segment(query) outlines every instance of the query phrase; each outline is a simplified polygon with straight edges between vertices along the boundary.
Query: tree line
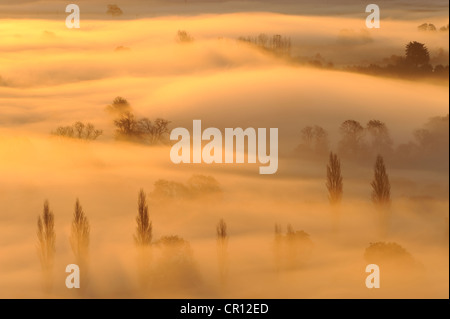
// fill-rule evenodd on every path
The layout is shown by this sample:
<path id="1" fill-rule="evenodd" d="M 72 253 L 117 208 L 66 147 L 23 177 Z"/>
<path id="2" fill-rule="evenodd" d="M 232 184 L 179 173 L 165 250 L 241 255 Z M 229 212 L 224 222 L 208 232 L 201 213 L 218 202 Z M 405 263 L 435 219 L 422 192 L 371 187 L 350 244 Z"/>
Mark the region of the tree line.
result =
<path id="1" fill-rule="evenodd" d="M 449 114 L 445 116 L 437 116 L 428 120 L 422 128 L 414 130 L 412 136 L 411 142 L 399 144 L 396 148 L 394 145 L 394 141 L 386 124 L 379 120 L 374 119 L 369 121 L 364 125 L 354 119 L 343 121 L 339 127 L 340 138 L 337 144 L 336 151 L 341 157 L 351 161 L 358 160 L 366 161 L 379 154 L 390 159 L 393 165 L 400 166 L 410 165 L 417 166 L 447 167 L 448 163 L 449 135 Z M 318 125 L 303 127 L 300 132 L 300 143 L 294 151 L 296 153 L 306 157 L 314 157 L 326 155 L 330 150 L 329 133 L 322 127 Z"/>

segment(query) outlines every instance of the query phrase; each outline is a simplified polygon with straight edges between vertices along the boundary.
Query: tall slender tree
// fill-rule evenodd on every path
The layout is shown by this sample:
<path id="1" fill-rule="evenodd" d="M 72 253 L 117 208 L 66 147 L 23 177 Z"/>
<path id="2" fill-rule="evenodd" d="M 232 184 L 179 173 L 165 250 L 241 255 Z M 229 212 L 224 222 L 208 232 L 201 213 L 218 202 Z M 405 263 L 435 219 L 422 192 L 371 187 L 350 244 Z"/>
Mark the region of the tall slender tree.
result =
<path id="1" fill-rule="evenodd" d="M 374 169 L 374 178 L 371 184 L 372 188 L 372 200 L 375 205 L 380 208 L 385 208 L 389 206 L 391 202 L 391 188 L 388 175 L 386 171 L 386 166 L 385 168 L 384 160 L 382 156 L 378 155 L 376 161 Z"/>
<path id="2" fill-rule="evenodd" d="M 141 189 L 138 194 L 138 213 L 136 219 L 137 226 L 136 227 L 136 233 L 134 236 L 134 240 L 136 245 L 138 249 L 138 270 L 139 280 L 141 287 L 145 289 L 148 287 L 150 271 L 150 265 L 152 237 L 152 223 L 149 217 L 147 200 L 146 195 L 143 189 Z"/>
<path id="3" fill-rule="evenodd" d="M 38 249 L 38 253 L 44 275 L 44 284 L 47 290 L 51 289 L 52 284 L 51 277 L 51 272 L 53 267 L 55 251 L 55 241 L 56 239 L 54 223 L 54 215 L 49 206 L 49 202 L 47 200 L 44 202 L 44 206 L 42 216 L 38 217 L 37 225 Z"/>
<path id="4" fill-rule="evenodd" d="M 382 237 L 386 236 L 388 232 L 388 226 L 390 213 L 391 195 L 391 187 L 388 174 L 387 174 L 385 165 L 384 160 L 382 156 L 378 155 L 376 161 L 374 169 L 374 178 L 371 184 L 372 188 L 372 200 L 378 212 L 379 224 L 379 230 Z"/>
<path id="5" fill-rule="evenodd" d="M 84 265 L 88 256 L 88 252 L 90 240 L 90 227 L 89 222 L 78 199 L 77 198 L 75 205 L 72 224 L 71 229 L 71 234 L 70 239 L 71 247 L 76 259 L 79 266 Z"/>
<path id="6" fill-rule="evenodd" d="M 224 285 L 226 284 L 227 271 L 228 265 L 227 260 L 228 234 L 227 225 L 223 219 L 221 219 L 216 227 L 217 243 L 218 253 L 219 271 L 221 284 Z"/>
<path id="7" fill-rule="evenodd" d="M 330 204 L 335 205 L 339 204 L 341 202 L 343 194 L 343 179 L 341 173 L 341 168 L 340 161 L 337 155 L 331 152 L 329 158 L 329 162 L 327 166 L 327 179 L 326 186 L 328 190 L 328 196 Z"/>
<path id="8" fill-rule="evenodd" d="M 149 218 L 148 207 L 146 195 L 143 189 L 140 189 L 138 196 L 138 214 L 136 218 L 137 225 L 136 230 L 136 234 L 134 235 L 134 239 L 137 246 L 150 246 L 152 239 L 152 223 Z"/>

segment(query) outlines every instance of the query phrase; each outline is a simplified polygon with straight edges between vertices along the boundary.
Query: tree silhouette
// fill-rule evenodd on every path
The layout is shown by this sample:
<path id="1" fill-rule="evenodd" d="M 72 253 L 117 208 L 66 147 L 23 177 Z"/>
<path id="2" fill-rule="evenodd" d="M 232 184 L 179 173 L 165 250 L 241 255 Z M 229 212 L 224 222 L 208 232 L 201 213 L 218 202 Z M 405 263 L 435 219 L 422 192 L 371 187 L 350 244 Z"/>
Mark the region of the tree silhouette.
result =
<path id="1" fill-rule="evenodd" d="M 132 112 L 124 112 L 118 119 L 114 120 L 114 123 L 116 127 L 116 133 L 117 137 L 138 137 L 140 134 L 138 128 L 137 120 Z"/>
<path id="2" fill-rule="evenodd" d="M 435 25 L 430 23 L 431 24 L 425 23 L 424 23 L 418 26 L 418 28 L 419 31 L 433 31 L 431 32 L 437 31 L 437 29 Z"/>
<path id="3" fill-rule="evenodd" d="M 106 13 L 112 16 L 120 16 L 124 13 L 123 12 L 117 5 L 113 4 L 109 4 L 108 6 L 107 4 L 107 11 Z"/>
<path id="4" fill-rule="evenodd" d="M 193 252 L 188 241 L 176 235 L 169 236 L 164 236 L 154 242 L 153 246 L 158 253 L 158 258 L 155 262 L 152 280 L 152 290 L 165 289 L 170 289 L 178 292 L 182 291 L 187 292 L 197 289 L 201 286 L 202 282 L 201 277 L 194 258 Z"/>
<path id="5" fill-rule="evenodd" d="M 90 239 L 90 226 L 87 218 L 80 203 L 78 197 L 76 200 L 71 228 L 70 244 L 71 244 L 72 251 L 75 257 L 76 263 L 79 266 L 80 270 L 83 274 L 80 279 L 81 279 L 81 284 L 80 288 L 84 289 L 86 287 L 88 280 L 88 266 L 87 262 Z"/>
<path id="6" fill-rule="evenodd" d="M 418 67 L 429 64 L 430 58 L 429 52 L 427 48 L 424 44 L 414 41 L 413 42 L 409 42 L 406 46 L 406 61 L 416 67 Z"/>
<path id="7" fill-rule="evenodd" d="M 361 151 L 364 147 L 365 131 L 363 127 L 358 121 L 352 120 L 346 120 L 341 124 L 340 128 L 340 132 L 342 137 L 339 146 L 340 153 L 352 156 L 357 156 Z"/>
<path id="8" fill-rule="evenodd" d="M 73 138 L 85 140 L 95 140 L 104 133 L 102 130 L 97 130 L 93 124 L 89 123 L 85 123 L 78 121 L 71 126 L 60 126 L 51 134 L 63 137 Z"/>
<path id="9" fill-rule="evenodd" d="M 301 131 L 301 137 L 303 144 L 304 145 L 309 148 L 312 148 L 312 144 L 314 139 L 314 130 L 312 126 L 305 126 Z"/>
<path id="10" fill-rule="evenodd" d="M 146 142 L 153 145 L 162 140 L 165 135 L 169 133 L 168 125 L 170 121 L 164 119 L 158 118 L 152 123 L 148 118 L 141 118 L 137 123 L 138 135 L 143 136 Z"/>
<path id="11" fill-rule="evenodd" d="M 112 104 L 108 105 L 106 108 L 107 111 L 114 114 L 123 114 L 127 112 L 131 112 L 131 107 L 129 102 L 124 98 L 120 96 L 118 96 L 113 100 Z"/>
<path id="12" fill-rule="evenodd" d="M 282 228 L 280 224 L 276 223 L 274 229 L 274 255 L 275 269 L 277 272 L 281 270 L 282 265 L 283 261 L 282 250 L 283 237 Z"/>
<path id="13" fill-rule="evenodd" d="M 147 118 L 137 119 L 133 113 L 129 111 L 125 111 L 113 122 L 116 127 L 116 138 L 134 141 L 151 145 L 154 145 L 160 142 L 165 142 L 165 138 L 169 133 L 168 124 L 169 126 L 170 121 L 164 119 L 158 118 L 152 122 Z"/>
<path id="14" fill-rule="evenodd" d="M 330 204 L 335 205 L 340 203 L 342 198 L 343 190 L 343 179 L 341 173 L 340 161 L 337 155 L 331 152 L 329 158 L 329 162 L 327 166 L 327 179 L 326 186 L 328 190 L 329 195 L 328 196 Z"/>
<path id="15" fill-rule="evenodd" d="M 225 285 L 226 281 L 227 269 L 227 254 L 228 240 L 227 225 L 222 218 L 216 226 L 217 244 L 218 252 L 219 272 L 221 284 Z"/>
<path id="16" fill-rule="evenodd" d="M 85 264 L 88 253 L 89 246 L 90 240 L 90 227 L 89 222 L 78 199 L 76 199 L 75 207 L 74 211 L 72 224 L 71 229 L 71 234 L 70 241 L 72 250 L 78 263 L 80 267 Z"/>
<path id="17" fill-rule="evenodd" d="M 390 152 L 392 151 L 392 146 L 393 142 L 391 138 L 388 130 L 386 124 L 378 120 L 371 120 L 367 123 L 366 127 L 372 140 L 371 142 L 372 151 L 378 154 Z"/>
<path id="18" fill-rule="evenodd" d="M 38 228 L 37 232 L 38 242 L 38 253 L 44 275 L 45 289 L 50 290 L 52 285 L 51 276 L 51 271 L 53 267 L 55 250 L 55 242 L 56 238 L 54 226 L 54 213 L 50 210 L 48 201 L 44 201 L 43 215 L 38 217 L 37 226 Z"/>
<path id="19" fill-rule="evenodd" d="M 411 254 L 403 247 L 397 243 L 393 242 L 376 242 L 374 243 L 370 243 L 369 247 L 366 248 L 364 254 L 364 258 L 368 263 L 372 263 L 376 264 L 380 266 L 388 266 L 392 265 L 398 267 L 399 265 L 409 267 L 414 266 L 416 262 Z"/>
<path id="20" fill-rule="evenodd" d="M 276 224 L 275 227 L 275 259 L 276 269 L 290 270 L 301 267 L 308 261 L 311 255 L 313 247 L 313 244 L 308 233 L 302 231 L 295 231 L 293 227 L 289 224 L 285 236 L 282 232 L 280 225 Z"/>
<path id="21" fill-rule="evenodd" d="M 424 128 L 416 130 L 414 133 L 414 137 L 418 144 L 428 155 L 431 153 L 438 151 L 444 151 L 448 152 L 449 136 L 449 114 L 443 117 L 439 116 L 431 118 L 425 125 Z"/>
<path id="22" fill-rule="evenodd" d="M 287 37 L 277 34 L 270 37 L 266 34 L 262 33 L 257 36 L 241 36 L 237 39 L 239 41 L 248 43 L 264 50 L 280 56 L 290 56 L 291 52 L 291 38 Z"/>
<path id="23" fill-rule="evenodd" d="M 328 152 L 328 135 L 327 131 L 323 128 L 315 124 L 314 128 L 315 146 L 315 150 L 317 154 L 322 154 Z"/>
<path id="24" fill-rule="evenodd" d="M 187 31 L 183 30 L 178 30 L 176 38 L 176 41 L 179 43 L 189 43 L 194 41 L 194 39 Z"/>
<path id="25" fill-rule="evenodd" d="M 143 189 L 140 189 L 138 196 L 138 214 L 136 218 L 137 226 L 136 230 L 136 234 L 134 235 L 134 239 L 137 246 L 150 246 L 152 239 L 152 223 L 149 218 L 148 210 L 148 206 L 147 202 L 146 195 Z"/>
<path id="26" fill-rule="evenodd" d="M 386 172 L 383 156 L 378 155 L 376 161 L 374 171 L 374 178 L 371 184 L 372 188 L 372 200 L 378 212 L 379 223 L 379 227 L 380 235 L 384 237 L 388 231 L 388 225 L 390 213 L 390 206 L 391 202 L 390 193 L 391 188 L 388 175 Z"/>
<path id="27" fill-rule="evenodd" d="M 322 154 L 328 152 L 328 135 L 327 131 L 318 125 L 308 126 L 304 127 L 301 131 L 301 136 L 302 144 L 298 145 L 300 149 L 305 149 L 309 151 L 313 151 L 317 154 Z"/>
<path id="28" fill-rule="evenodd" d="M 390 192 L 391 188 L 388 175 L 386 172 L 383 156 L 378 155 L 376 161 L 374 171 L 374 178 L 371 184 L 372 188 L 372 200 L 375 205 L 382 208 L 389 206 L 391 201 Z"/>
<path id="29" fill-rule="evenodd" d="M 149 278 L 151 252 L 152 238 L 152 223 L 149 218 L 148 207 L 146 195 L 143 189 L 140 189 L 138 196 L 138 214 L 136 218 L 137 227 L 136 228 L 136 233 L 134 236 L 134 240 L 136 245 L 138 249 L 138 270 L 139 282 L 142 288 L 146 288 L 149 282 L 150 276 Z"/>

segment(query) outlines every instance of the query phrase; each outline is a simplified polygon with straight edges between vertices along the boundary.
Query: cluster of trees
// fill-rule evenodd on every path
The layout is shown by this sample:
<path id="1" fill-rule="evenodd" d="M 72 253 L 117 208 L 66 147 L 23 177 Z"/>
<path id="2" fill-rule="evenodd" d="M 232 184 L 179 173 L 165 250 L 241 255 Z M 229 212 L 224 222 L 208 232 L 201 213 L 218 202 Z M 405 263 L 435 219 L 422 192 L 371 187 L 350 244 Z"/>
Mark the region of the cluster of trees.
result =
<path id="1" fill-rule="evenodd" d="M 190 43 L 194 41 L 194 38 L 185 30 L 178 30 L 177 33 L 176 38 L 176 42 L 181 43 Z"/>
<path id="2" fill-rule="evenodd" d="M 149 145 L 154 145 L 163 143 L 167 143 L 168 139 L 170 121 L 161 118 L 157 118 L 153 121 L 145 117 L 141 118 L 136 117 L 129 102 L 124 98 L 119 96 L 114 99 L 112 103 L 106 107 L 106 111 L 114 117 L 113 123 L 115 127 L 115 138 L 118 140 L 124 140 L 141 143 Z M 95 140 L 103 134 L 103 131 L 95 128 L 94 124 L 78 121 L 72 125 L 66 126 L 59 126 L 56 130 L 51 132 L 51 134 L 62 137 L 73 138 L 85 140 Z"/>
<path id="3" fill-rule="evenodd" d="M 366 154 L 389 154 L 392 152 L 393 142 L 391 138 L 386 124 L 378 120 L 370 120 L 364 128 L 358 121 L 352 120 L 346 120 L 341 125 L 339 129 L 341 136 L 338 147 L 338 153 L 345 157 L 357 158 Z"/>
<path id="4" fill-rule="evenodd" d="M 425 44 L 414 41 L 411 41 L 405 47 L 405 56 L 392 55 L 389 59 L 385 59 L 385 65 L 370 64 L 369 66 L 362 66 L 350 67 L 349 70 L 377 75 L 385 75 L 407 77 L 417 78 L 418 77 L 434 77 L 448 79 L 449 73 L 449 65 L 444 65 L 440 64 L 433 66 L 430 62 L 430 54 L 428 49 Z"/>
<path id="5" fill-rule="evenodd" d="M 311 151 L 317 154 L 324 154 L 328 153 L 329 147 L 328 133 L 325 129 L 317 125 L 312 126 L 308 126 L 304 127 L 301 131 L 301 142 L 302 142 L 299 146 L 299 151 Z"/>
<path id="6" fill-rule="evenodd" d="M 285 270 L 292 270 L 304 266 L 306 262 L 310 259 L 314 246 L 309 234 L 302 230 L 300 231 L 295 231 L 291 225 L 287 225 L 287 230 L 285 234 L 283 234 L 281 226 L 279 224 L 275 224 L 275 233 L 274 252 L 276 271 Z"/>
<path id="7" fill-rule="evenodd" d="M 116 118 L 113 121 L 115 128 L 116 139 L 121 140 L 125 140 L 142 143 L 150 145 L 153 145 L 161 143 L 165 143 L 169 133 L 168 124 L 169 126 L 170 121 L 160 118 L 158 118 L 153 121 L 145 117 L 143 118 L 137 118 L 134 114 L 130 104 L 127 100 L 119 96 L 114 99 L 111 105 L 107 106 L 106 110 Z"/>
<path id="8" fill-rule="evenodd" d="M 386 124 L 378 120 L 370 120 L 365 127 L 359 122 L 355 120 L 346 120 L 340 126 L 339 130 L 341 138 L 338 144 L 338 152 L 341 156 L 354 159 L 369 155 L 378 154 L 390 154 L 393 149 L 393 142 Z M 321 155 L 328 154 L 329 150 L 329 145 L 328 132 L 321 126 L 316 125 L 304 127 L 301 131 L 301 142 L 296 151 L 303 154 L 307 153 Z"/>
<path id="9" fill-rule="evenodd" d="M 311 56 L 297 56 L 292 58 L 292 61 L 295 63 L 313 67 L 318 68 L 334 69 L 334 63 L 324 58 L 320 53 L 316 53 L 315 55 Z"/>
<path id="10" fill-rule="evenodd" d="M 435 25 L 431 23 L 424 23 L 418 26 L 418 28 L 419 31 L 429 31 L 433 32 L 437 31 L 437 29 Z M 448 32 L 449 30 L 449 24 L 445 25 L 447 26 L 443 26 L 439 28 L 439 31 L 444 32 Z"/>
<path id="11" fill-rule="evenodd" d="M 238 38 L 238 41 L 248 43 L 262 49 L 273 53 L 277 55 L 290 57 L 291 53 L 291 38 L 277 34 L 272 36 L 270 36 L 264 33 L 262 33 L 257 36 L 242 36 Z"/>
<path id="12" fill-rule="evenodd" d="M 443 168 L 448 170 L 449 156 L 449 114 L 445 116 L 437 116 L 430 119 L 422 128 L 418 129 L 413 132 L 413 140 L 407 143 L 399 145 L 393 158 L 394 163 L 400 165 L 401 163 L 414 166 L 424 166 L 425 163 L 428 167 L 439 168 Z"/>
<path id="13" fill-rule="evenodd" d="M 384 122 L 375 119 L 367 122 L 365 126 L 355 120 L 346 120 L 339 126 L 340 139 L 337 146 L 337 152 L 340 156 L 349 160 L 367 160 L 378 154 L 388 157 L 394 165 L 411 165 L 418 166 L 431 165 L 435 167 L 442 167 L 448 164 L 449 136 L 449 114 L 445 116 L 437 116 L 430 119 L 423 127 L 414 131 L 411 141 L 405 144 L 400 144 L 396 148 L 387 126 Z M 327 131 L 316 124 L 315 126 L 306 126 L 301 131 L 301 142 L 294 151 L 304 156 L 322 156 L 329 153 L 329 143 Z"/>
<path id="14" fill-rule="evenodd" d="M 120 7 L 115 4 L 108 4 L 107 6 L 107 10 L 106 12 L 107 14 L 112 16 L 115 17 L 121 16 L 123 13 L 123 12 Z"/>
<path id="15" fill-rule="evenodd" d="M 404 268 L 405 266 L 408 267 L 415 266 L 416 262 L 412 255 L 403 247 L 397 243 L 393 242 L 376 242 L 368 244 L 370 245 L 365 249 L 364 258 L 367 262 L 371 264 L 375 264 L 386 269 L 390 266 L 395 266 Z"/>
<path id="16" fill-rule="evenodd" d="M 90 123 L 85 123 L 78 121 L 70 126 L 61 126 L 56 129 L 52 134 L 57 136 L 80 139 L 85 140 L 95 140 L 104 133 L 102 132 L 104 131 L 96 129 L 94 125 Z"/>
<path id="17" fill-rule="evenodd" d="M 154 184 L 154 190 L 150 193 L 150 197 L 154 200 L 162 200 L 160 201 L 179 199 L 193 199 L 204 196 L 211 195 L 216 195 L 221 194 L 222 190 L 217 180 L 213 176 L 193 175 L 187 182 L 186 184 L 180 182 L 170 181 L 163 179 L 157 180 Z"/>

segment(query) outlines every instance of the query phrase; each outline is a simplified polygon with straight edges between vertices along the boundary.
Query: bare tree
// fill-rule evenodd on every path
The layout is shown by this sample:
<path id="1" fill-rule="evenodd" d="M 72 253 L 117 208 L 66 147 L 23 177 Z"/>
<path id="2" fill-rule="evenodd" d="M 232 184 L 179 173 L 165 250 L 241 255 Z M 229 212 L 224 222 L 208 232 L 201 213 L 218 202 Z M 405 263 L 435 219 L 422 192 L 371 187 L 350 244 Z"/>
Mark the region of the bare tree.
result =
<path id="1" fill-rule="evenodd" d="M 133 113 L 129 112 L 124 112 L 118 119 L 114 120 L 114 123 L 116 127 L 116 133 L 117 137 L 121 138 L 125 138 L 136 137 L 140 135 L 139 133 L 137 121 Z"/>
<path id="2" fill-rule="evenodd" d="M 54 213 L 50 210 L 48 201 L 44 201 L 43 215 L 38 217 L 37 225 L 38 229 L 37 231 L 38 243 L 38 253 L 43 271 L 44 275 L 45 287 L 49 290 L 52 285 L 51 276 L 51 272 L 53 267 L 55 250 L 55 240 L 56 238 L 54 224 Z"/>
<path id="3" fill-rule="evenodd" d="M 222 218 L 217 225 L 216 229 L 217 241 L 218 252 L 219 270 L 221 284 L 224 285 L 226 284 L 227 268 L 228 267 L 227 260 L 228 234 L 227 229 L 227 225 Z"/>
<path id="4" fill-rule="evenodd" d="M 116 137 L 122 139 L 129 139 L 138 142 L 154 145 L 160 142 L 164 142 L 165 136 L 169 134 L 168 126 L 170 121 L 164 119 L 158 118 L 152 122 L 148 118 L 136 119 L 135 115 L 131 112 L 125 112 L 121 114 L 119 118 L 114 121 L 116 128 Z"/>
<path id="5" fill-rule="evenodd" d="M 85 123 L 78 121 L 71 126 L 60 126 L 51 134 L 63 137 L 73 138 L 85 140 L 95 140 L 104 133 L 102 130 L 97 130 L 93 124 L 89 123 Z"/>
<path id="6" fill-rule="evenodd" d="M 137 123 L 137 128 L 139 133 L 146 141 L 148 143 L 152 145 L 159 143 L 157 142 L 163 141 L 164 136 L 169 133 L 168 125 L 170 121 L 164 119 L 158 118 L 152 123 L 148 118 L 141 118 Z"/>
<path id="7" fill-rule="evenodd" d="M 343 193 L 343 179 L 341 173 L 341 168 L 340 161 L 337 155 L 331 152 L 329 158 L 329 162 L 327 166 L 327 179 L 326 186 L 328 190 L 329 195 L 328 196 L 330 204 L 335 205 L 339 204 L 341 202 Z"/>

